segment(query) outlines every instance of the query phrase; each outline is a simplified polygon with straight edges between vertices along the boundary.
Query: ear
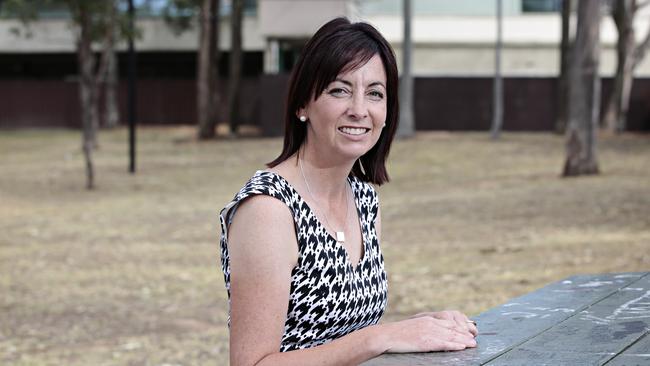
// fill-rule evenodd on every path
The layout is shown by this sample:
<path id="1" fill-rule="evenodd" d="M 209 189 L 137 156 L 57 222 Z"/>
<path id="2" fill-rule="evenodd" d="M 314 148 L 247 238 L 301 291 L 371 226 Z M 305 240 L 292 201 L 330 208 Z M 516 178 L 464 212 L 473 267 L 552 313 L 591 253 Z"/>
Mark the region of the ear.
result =
<path id="1" fill-rule="evenodd" d="M 299 108 L 296 112 L 295 114 L 298 119 L 301 115 L 305 115 L 306 117 L 306 108 L 302 107 L 304 108 Z"/>
<path id="2" fill-rule="evenodd" d="M 298 109 L 295 114 L 296 118 L 300 119 L 301 115 L 302 116 L 308 117 L 308 112 L 306 108 L 305 107 Z"/>

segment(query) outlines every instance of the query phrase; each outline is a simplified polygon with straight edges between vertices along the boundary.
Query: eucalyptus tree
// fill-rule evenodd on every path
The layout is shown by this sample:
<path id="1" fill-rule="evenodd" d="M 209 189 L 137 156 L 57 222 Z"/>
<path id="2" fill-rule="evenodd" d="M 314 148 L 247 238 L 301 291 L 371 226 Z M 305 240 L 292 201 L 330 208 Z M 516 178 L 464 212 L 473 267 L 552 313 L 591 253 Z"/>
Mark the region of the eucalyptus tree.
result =
<path id="1" fill-rule="evenodd" d="M 99 76 L 103 76 L 103 81 L 105 85 L 105 95 L 104 126 L 108 128 L 113 128 L 118 126 L 120 120 L 119 109 L 117 100 L 119 76 L 117 55 L 115 46 L 121 35 L 121 30 L 126 30 L 124 21 L 120 16 L 117 4 L 114 4 L 107 9 L 106 24 L 104 31 L 104 42 L 102 62 L 102 72 Z"/>
<path id="2" fill-rule="evenodd" d="M 92 155 L 93 150 L 97 147 L 97 130 L 100 124 L 98 111 L 99 99 L 99 88 L 109 68 L 108 64 L 116 36 L 126 35 L 129 31 L 121 26 L 126 24 L 120 21 L 118 12 L 119 0 L 101 1 L 73 0 L 7 0 L 3 3 L 4 11 L 19 18 L 28 29 L 32 22 L 38 20 L 39 12 L 45 9 L 63 9 L 69 12 L 72 25 L 71 29 L 75 35 L 75 44 L 79 74 L 79 94 L 81 110 L 82 132 L 82 150 L 85 158 L 86 174 L 86 187 L 92 190 L 95 186 L 95 173 Z M 93 43 L 98 43 L 102 45 L 102 53 L 98 67 L 95 55 L 92 47 Z M 108 106 L 117 107 L 114 102 Z M 107 93 L 107 95 L 115 97 L 115 94 Z"/>
<path id="3" fill-rule="evenodd" d="M 197 114 L 197 138 L 202 139 L 211 139 L 215 137 L 216 133 L 215 129 L 218 121 L 219 113 L 218 105 L 220 97 L 218 85 L 218 64 L 220 55 L 218 47 L 219 41 L 219 18 L 220 0 L 168 0 L 162 13 L 168 24 L 178 33 L 186 31 L 197 24 L 199 29 L 199 35 L 197 57 L 197 76 L 196 80 L 197 100 L 196 110 Z"/>
<path id="4" fill-rule="evenodd" d="M 403 30 L 402 55 L 402 74 L 400 78 L 400 98 L 401 102 L 399 119 L 400 119 L 397 132 L 397 136 L 402 138 L 414 136 L 415 131 L 415 124 L 413 106 L 413 78 L 411 73 L 412 55 L 413 46 L 411 28 L 412 30 L 412 4 L 411 0 L 403 0 Z"/>
<path id="5" fill-rule="evenodd" d="M 621 132 L 625 130 L 631 90 L 634 77 L 634 70 L 644 57 L 647 50 L 650 46 L 650 28 L 648 29 L 643 41 L 637 46 L 634 24 L 634 20 L 640 8 L 649 4 L 650 1 L 639 2 L 635 0 L 613 0 L 612 5 L 612 16 L 618 32 L 618 38 L 616 46 L 617 60 L 617 67 L 613 82 L 613 90 L 606 102 L 606 109 L 602 117 L 601 126 L 611 133 Z"/>
<path id="6" fill-rule="evenodd" d="M 569 117 L 568 114 L 568 108 L 569 90 L 570 84 L 569 80 L 570 58 L 571 49 L 573 41 L 571 38 L 571 16 L 573 5 L 576 1 L 568 0 L 562 0 L 561 15 L 561 31 L 560 54 L 560 66 L 557 89 L 558 93 L 557 101 L 558 105 L 558 112 L 555 127 L 555 132 L 562 135 L 565 131 Z"/>
<path id="7" fill-rule="evenodd" d="M 496 0 L 496 22 L 497 28 L 495 50 L 495 71 L 493 85 L 493 112 L 491 130 L 491 139 L 495 140 L 499 139 L 503 124 L 503 103 L 504 105 L 503 81 L 501 69 L 501 60 L 503 45 L 502 25 L 503 21 L 502 6 L 502 0 Z"/>
<path id="8" fill-rule="evenodd" d="M 596 154 L 596 145 L 600 105 L 600 80 L 598 75 L 600 46 L 600 27 L 601 1 L 578 1 L 576 37 L 571 58 L 570 79 L 571 83 L 569 97 L 569 122 L 567 130 L 566 160 L 562 176 L 572 176 L 592 174 L 599 174 L 599 169 Z"/>
<path id="9" fill-rule="evenodd" d="M 231 40 L 229 67 L 229 91 L 228 95 L 230 131 L 237 136 L 240 123 L 239 104 L 240 98 L 241 76 L 242 54 L 242 24 L 243 18 L 244 0 L 232 0 L 232 9 L 230 14 Z"/>

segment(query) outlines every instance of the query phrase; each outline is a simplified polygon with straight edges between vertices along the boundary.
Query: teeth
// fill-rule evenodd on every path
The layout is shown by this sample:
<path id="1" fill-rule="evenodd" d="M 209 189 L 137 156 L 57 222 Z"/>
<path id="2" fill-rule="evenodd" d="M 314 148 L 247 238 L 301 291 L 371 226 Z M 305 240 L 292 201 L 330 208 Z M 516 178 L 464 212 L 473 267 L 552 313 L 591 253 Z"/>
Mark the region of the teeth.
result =
<path id="1" fill-rule="evenodd" d="M 360 135 L 366 133 L 367 129 L 363 128 L 355 128 L 343 127 L 338 130 L 342 131 L 344 133 L 352 135 Z"/>

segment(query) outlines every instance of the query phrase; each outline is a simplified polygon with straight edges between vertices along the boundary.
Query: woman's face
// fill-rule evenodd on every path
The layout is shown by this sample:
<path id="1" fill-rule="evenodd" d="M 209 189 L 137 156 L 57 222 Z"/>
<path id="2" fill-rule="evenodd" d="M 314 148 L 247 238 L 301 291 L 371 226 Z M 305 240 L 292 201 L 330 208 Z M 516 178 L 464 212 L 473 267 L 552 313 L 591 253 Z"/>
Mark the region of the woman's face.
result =
<path id="1" fill-rule="evenodd" d="M 378 140 L 386 119 L 387 105 L 386 75 L 381 58 L 376 54 L 366 63 L 360 67 L 338 75 L 336 79 L 328 85 L 317 99 L 312 101 L 304 108 L 298 111 L 298 116 L 303 115 L 308 118 L 307 143 L 312 148 L 323 156 L 356 160 L 372 148 Z"/>

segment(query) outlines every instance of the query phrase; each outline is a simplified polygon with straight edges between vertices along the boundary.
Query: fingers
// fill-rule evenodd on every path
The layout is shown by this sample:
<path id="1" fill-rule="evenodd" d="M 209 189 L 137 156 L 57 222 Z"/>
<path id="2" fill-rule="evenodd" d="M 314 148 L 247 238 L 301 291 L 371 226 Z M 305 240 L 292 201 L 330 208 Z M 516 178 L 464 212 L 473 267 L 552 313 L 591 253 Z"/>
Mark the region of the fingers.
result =
<path id="1" fill-rule="evenodd" d="M 466 332 L 470 333 L 475 338 L 478 334 L 478 329 L 475 322 L 471 320 L 464 314 L 458 311 L 440 311 L 442 312 L 428 313 L 420 313 L 423 314 L 432 314 L 430 315 L 438 319 L 442 319 L 446 320 L 451 321 L 459 328 Z"/>
<path id="2" fill-rule="evenodd" d="M 457 327 L 455 323 L 448 321 L 435 319 L 434 321 L 432 318 L 433 327 L 438 329 L 433 329 L 431 330 L 439 335 L 439 339 L 450 342 L 455 343 L 462 344 L 465 348 L 470 347 L 476 347 L 477 343 L 472 334 L 464 330 Z"/>
<path id="3" fill-rule="evenodd" d="M 427 339 L 425 349 L 427 351 L 450 351 L 463 350 L 469 348 L 473 348 L 477 346 L 475 339 L 471 336 L 445 328 L 438 328 L 437 330 L 433 330 L 423 338 Z"/>
<path id="4" fill-rule="evenodd" d="M 469 334 L 474 337 L 479 333 L 474 323 L 462 313 L 455 311 L 444 311 L 440 312 L 419 313 L 414 317 L 428 316 L 438 320 L 442 326 L 444 326 L 447 328 L 456 330 L 464 333 Z"/>
<path id="5" fill-rule="evenodd" d="M 478 336 L 479 332 L 478 333 L 478 328 L 475 321 L 470 320 L 470 323 L 467 323 L 470 325 L 468 325 L 470 333 L 475 337 Z"/>
<path id="6" fill-rule="evenodd" d="M 454 320 L 458 325 L 460 327 L 466 331 L 474 336 L 475 336 L 472 330 L 473 325 L 467 316 L 457 311 L 452 311 L 451 314 Z"/>
<path id="7" fill-rule="evenodd" d="M 463 326 L 468 332 L 472 334 L 473 337 L 476 337 L 478 334 L 478 330 L 475 322 L 467 317 L 466 315 L 457 311 L 453 311 L 452 314 L 456 323 Z"/>
<path id="8" fill-rule="evenodd" d="M 441 351 L 457 351 L 466 349 L 467 347 L 466 345 L 462 343 L 452 342 L 444 342 L 442 346 L 443 346 L 443 350 L 442 348 Z"/>
<path id="9" fill-rule="evenodd" d="M 451 341 L 453 342 L 460 343 L 466 346 L 467 347 L 472 348 L 477 346 L 476 340 L 474 338 L 471 334 L 466 332 L 462 332 L 454 330 L 452 335 L 451 333 Z"/>
<path id="10" fill-rule="evenodd" d="M 440 319 L 428 315 L 411 318 L 400 322 L 385 325 L 391 330 L 383 334 L 390 335 L 389 340 L 389 345 L 385 348 L 391 352 L 418 352 L 441 351 L 453 351 L 476 347 L 477 345 L 476 341 L 471 333 L 464 329 L 460 328 L 454 320 Z"/>

